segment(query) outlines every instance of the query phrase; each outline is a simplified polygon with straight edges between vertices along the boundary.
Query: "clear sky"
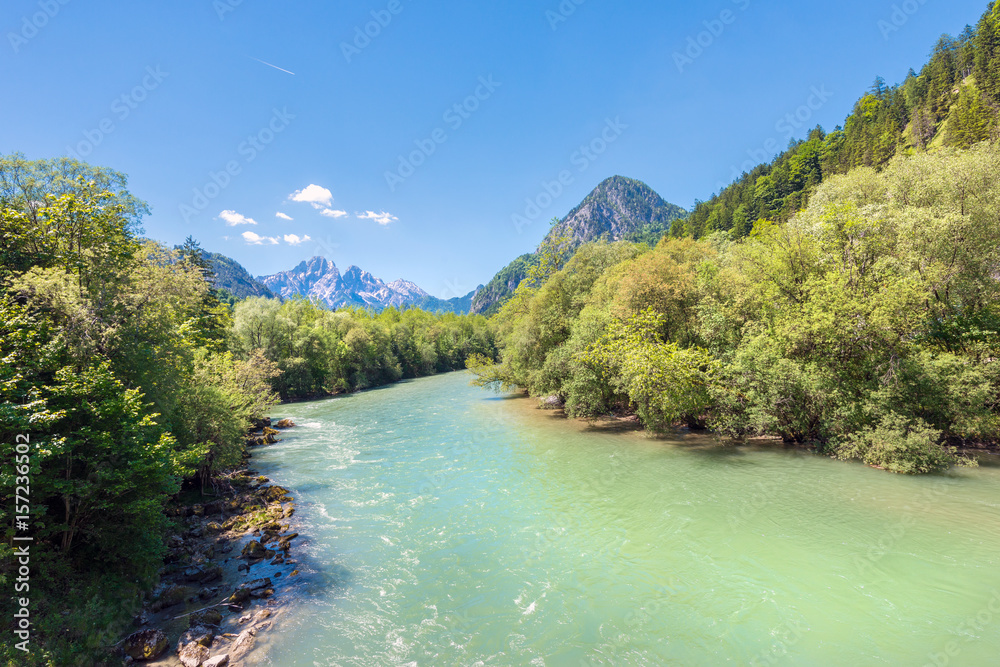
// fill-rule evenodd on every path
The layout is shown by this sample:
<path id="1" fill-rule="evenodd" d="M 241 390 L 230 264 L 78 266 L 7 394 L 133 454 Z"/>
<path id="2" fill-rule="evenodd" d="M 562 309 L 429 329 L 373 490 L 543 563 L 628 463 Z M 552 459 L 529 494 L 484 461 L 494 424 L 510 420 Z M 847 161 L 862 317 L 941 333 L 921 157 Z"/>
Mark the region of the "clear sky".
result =
<path id="1" fill-rule="evenodd" d="M 324 255 L 342 268 L 355 264 L 388 281 L 402 277 L 445 299 L 470 291 L 519 254 L 533 250 L 548 229 L 547 219 L 564 216 L 602 179 L 617 174 L 643 180 L 669 201 L 687 208 L 721 188 L 753 156 L 759 161 L 818 123 L 828 130 L 840 124 L 877 74 L 894 83 L 922 66 L 938 37 L 978 21 L 987 0 L 844 0 L 834 3 L 746 0 L 695 2 L 576 0 L 485 2 L 382 0 L 351 2 L 228 0 L 113 2 L 106 0 L 5 0 L 0 11 L 1 153 L 23 152 L 29 159 L 72 155 L 128 173 L 131 192 L 150 203 L 146 235 L 174 245 L 191 234 L 209 250 L 231 255 L 257 276 L 285 270 L 314 255 Z"/>

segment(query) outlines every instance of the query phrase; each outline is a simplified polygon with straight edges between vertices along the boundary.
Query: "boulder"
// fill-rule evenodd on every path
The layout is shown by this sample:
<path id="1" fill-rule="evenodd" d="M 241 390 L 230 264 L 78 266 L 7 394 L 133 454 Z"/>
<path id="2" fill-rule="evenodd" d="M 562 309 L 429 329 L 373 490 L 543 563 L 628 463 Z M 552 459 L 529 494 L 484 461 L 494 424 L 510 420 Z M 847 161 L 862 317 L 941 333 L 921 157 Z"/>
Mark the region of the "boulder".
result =
<path id="1" fill-rule="evenodd" d="M 284 499 L 289 493 L 288 489 L 278 486 L 272 486 L 262 490 L 262 497 L 269 502 L 276 502 Z"/>
<path id="2" fill-rule="evenodd" d="M 228 601 L 234 605 L 243 605 L 250 600 L 251 595 L 249 589 L 248 589 L 242 587 L 235 590 Z"/>
<path id="3" fill-rule="evenodd" d="M 221 566 L 215 565 L 204 570 L 201 576 L 198 580 L 199 583 L 203 585 L 221 579 L 224 573 Z"/>
<path id="4" fill-rule="evenodd" d="M 271 578 L 261 578 L 243 584 L 238 588 L 241 588 L 252 591 L 268 587 L 272 585 Z"/>
<path id="5" fill-rule="evenodd" d="M 210 658 L 203 663 L 202 667 L 225 667 L 229 662 L 229 654 L 222 654 L 217 656 Z"/>
<path id="6" fill-rule="evenodd" d="M 230 648 L 230 658 L 233 660 L 238 660 L 244 657 L 251 649 L 255 641 L 256 629 L 252 627 L 241 632 L 233 642 Z"/>
<path id="7" fill-rule="evenodd" d="M 296 427 L 296 424 L 290 419 L 285 418 L 279 421 L 272 426 L 276 429 L 287 429 Z"/>
<path id="8" fill-rule="evenodd" d="M 196 642 L 192 642 L 181 648 L 178 653 L 181 664 L 185 667 L 201 667 L 206 659 L 210 657 L 210 652 L 208 648 Z"/>
<path id="9" fill-rule="evenodd" d="M 135 660 L 144 661 L 153 660 L 164 652 L 167 648 L 169 643 L 166 635 L 158 629 L 149 629 L 133 633 L 124 640 L 123 647 L 124 653 Z"/>
<path id="10" fill-rule="evenodd" d="M 165 589 L 154 601 L 151 606 L 152 612 L 157 612 L 182 603 L 190 599 L 197 598 L 198 593 L 197 589 L 187 586 L 172 585 Z"/>
<path id="11" fill-rule="evenodd" d="M 565 403 L 561 397 L 557 395 L 552 395 L 539 400 L 540 406 L 544 409 L 559 409 L 564 407 Z"/>
<path id="12" fill-rule="evenodd" d="M 244 547 L 241 553 L 243 558 L 252 559 L 264 558 L 266 550 L 259 541 L 252 540 Z"/>
<path id="13" fill-rule="evenodd" d="M 219 626 L 223 619 L 222 614 L 217 610 L 213 608 L 198 612 L 190 616 L 190 627 L 205 626 Z"/>
<path id="14" fill-rule="evenodd" d="M 202 625 L 196 625 L 183 632 L 177 644 L 178 653 L 185 646 L 192 643 L 197 643 L 207 648 L 211 646 L 212 642 L 216 635 L 216 631 L 214 628 Z"/>
<path id="15" fill-rule="evenodd" d="M 271 417 L 263 417 L 265 418 L 256 419 L 252 420 L 252 426 L 253 430 L 260 430 L 271 427 Z"/>
<path id="16" fill-rule="evenodd" d="M 217 522 L 213 521 L 206 524 L 206 529 L 210 532 L 220 532 L 223 530 L 223 526 Z"/>

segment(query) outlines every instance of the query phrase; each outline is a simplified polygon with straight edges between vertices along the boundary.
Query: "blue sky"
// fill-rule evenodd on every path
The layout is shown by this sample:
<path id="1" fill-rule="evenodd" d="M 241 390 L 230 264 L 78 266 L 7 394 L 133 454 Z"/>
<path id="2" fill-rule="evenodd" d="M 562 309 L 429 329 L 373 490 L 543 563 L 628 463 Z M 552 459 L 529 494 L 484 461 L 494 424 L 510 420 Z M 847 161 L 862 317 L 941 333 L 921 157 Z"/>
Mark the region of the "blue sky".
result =
<path id="1" fill-rule="evenodd" d="M 402 0 L 353 2 L 218 0 L 125 3 L 102 0 L 7 0 L 0 12 L 0 79 L 5 94 L 0 110 L 0 152 L 36 158 L 72 155 L 128 173 L 132 192 L 152 205 L 146 235 L 173 244 L 192 234 L 207 249 L 233 256 L 257 276 L 287 269 L 314 255 L 324 255 L 344 268 L 354 263 L 388 281 L 403 277 L 444 298 L 460 295 L 489 280 L 507 261 L 536 247 L 554 216 L 562 217 L 604 178 L 619 174 L 643 180 L 669 201 L 687 208 L 729 182 L 744 163 L 821 123 L 828 131 L 841 122 L 877 74 L 894 83 L 922 64 L 941 33 L 957 34 L 986 10 L 986 0 L 849 0 L 833 3 L 720 0 L 701 3 L 589 0 L 488 3 Z"/>

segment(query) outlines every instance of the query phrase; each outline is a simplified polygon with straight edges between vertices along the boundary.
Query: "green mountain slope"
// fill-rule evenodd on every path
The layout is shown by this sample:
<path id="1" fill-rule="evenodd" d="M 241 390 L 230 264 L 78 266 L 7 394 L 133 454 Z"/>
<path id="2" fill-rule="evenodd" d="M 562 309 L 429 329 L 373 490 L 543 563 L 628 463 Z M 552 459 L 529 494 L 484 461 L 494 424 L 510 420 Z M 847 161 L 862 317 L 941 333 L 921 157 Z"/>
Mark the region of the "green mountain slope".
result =
<path id="1" fill-rule="evenodd" d="M 612 241 L 627 240 L 635 242 L 647 242 L 654 245 L 670 230 L 672 223 L 686 215 L 686 211 L 678 206 L 668 203 L 646 184 L 640 181 L 620 176 L 615 176 L 602 182 L 574 209 L 550 231 L 545 240 L 549 241 L 564 237 L 570 239 L 571 249 L 587 243 L 601 240 Z M 511 295 L 537 261 L 535 254 L 527 254 L 518 258 L 498 273 L 474 298 L 471 313 L 492 315 Z"/>
<path id="2" fill-rule="evenodd" d="M 243 266 L 231 258 L 218 253 L 204 252 L 204 257 L 209 263 L 210 269 L 214 274 L 213 286 L 217 289 L 225 290 L 240 300 L 250 297 L 261 296 L 274 299 L 274 293 L 251 275 Z"/>
<path id="3" fill-rule="evenodd" d="M 1000 2 L 995 2 L 975 27 L 968 26 L 957 39 L 944 34 L 933 49 L 929 62 L 918 73 L 912 69 L 902 85 L 888 86 L 880 76 L 858 102 L 844 124 L 828 134 L 818 127 L 768 164 L 760 164 L 706 202 L 698 202 L 692 214 L 671 229 L 672 236 L 697 238 L 720 231 L 728 232 L 734 240 L 748 235 L 758 220 L 785 221 L 805 206 L 818 184 L 833 175 L 844 174 L 856 167 L 881 167 L 894 157 L 942 147 L 968 148 L 975 143 L 997 137 L 1000 106 Z"/>

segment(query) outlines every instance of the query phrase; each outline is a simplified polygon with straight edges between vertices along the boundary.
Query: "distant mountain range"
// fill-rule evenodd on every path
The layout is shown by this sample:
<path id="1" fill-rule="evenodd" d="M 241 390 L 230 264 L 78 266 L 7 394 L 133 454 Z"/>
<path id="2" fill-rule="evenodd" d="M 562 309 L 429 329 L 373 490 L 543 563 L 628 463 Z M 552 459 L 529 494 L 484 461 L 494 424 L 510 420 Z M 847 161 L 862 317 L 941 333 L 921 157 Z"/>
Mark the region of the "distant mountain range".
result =
<path id="1" fill-rule="evenodd" d="M 254 296 L 289 298 L 300 296 L 318 299 L 334 309 L 350 306 L 376 309 L 417 307 L 433 312 L 441 312 L 494 314 L 513 293 L 537 259 L 535 254 L 523 255 L 500 271 L 486 286 L 482 286 L 462 297 L 443 300 L 430 295 L 414 283 L 402 279 L 387 283 L 354 265 L 343 272 L 331 261 L 322 257 L 314 257 L 287 271 L 255 278 L 233 259 L 214 253 L 204 253 L 216 275 L 215 287 L 229 291 L 238 299 Z M 637 180 L 616 176 L 604 181 L 577 207 L 551 229 L 547 239 L 569 237 L 574 248 L 586 243 L 601 240 L 614 241 L 625 240 L 655 244 L 669 231 L 672 222 L 685 216 L 687 211 L 665 201 L 647 185 Z"/>
<path id="2" fill-rule="evenodd" d="M 228 292 L 238 299 L 253 297 L 286 298 L 301 296 L 318 299 L 334 309 L 350 306 L 370 308 L 380 311 L 388 307 L 407 308 L 414 307 L 433 312 L 469 313 L 476 290 L 462 297 L 445 300 L 433 297 L 412 282 L 399 280 L 387 284 L 370 273 L 352 265 L 342 274 L 333 262 L 321 257 L 314 257 L 287 271 L 268 276 L 254 277 L 236 261 L 224 255 L 205 252 L 205 256 L 215 274 L 214 287 Z"/>
<path id="3" fill-rule="evenodd" d="M 611 242 L 623 240 L 648 243 L 654 246 L 669 231 L 674 221 L 685 217 L 688 213 L 683 208 L 669 203 L 643 182 L 620 176 L 614 176 L 604 181 L 561 221 L 553 226 L 545 241 L 564 237 L 569 238 L 573 249 L 586 243 L 604 240 Z M 484 287 L 476 293 L 470 312 L 488 315 L 494 314 L 513 293 L 537 261 L 536 252 L 520 256 L 503 269 Z"/>
<path id="4" fill-rule="evenodd" d="M 432 296 L 411 281 L 399 280 L 387 283 L 356 266 L 351 266 L 343 274 L 333 262 L 321 257 L 314 257 L 287 271 L 257 278 L 261 284 L 277 295 L 286 298 L 300 295 L 319 299 L 334 309 L 347 306 L 370 307 L 379 310 L 389 307 L 403 308 L 417 307 L 434 312 L 468 313 L 475 290 L 464 297 L 443 300 Z"/>

